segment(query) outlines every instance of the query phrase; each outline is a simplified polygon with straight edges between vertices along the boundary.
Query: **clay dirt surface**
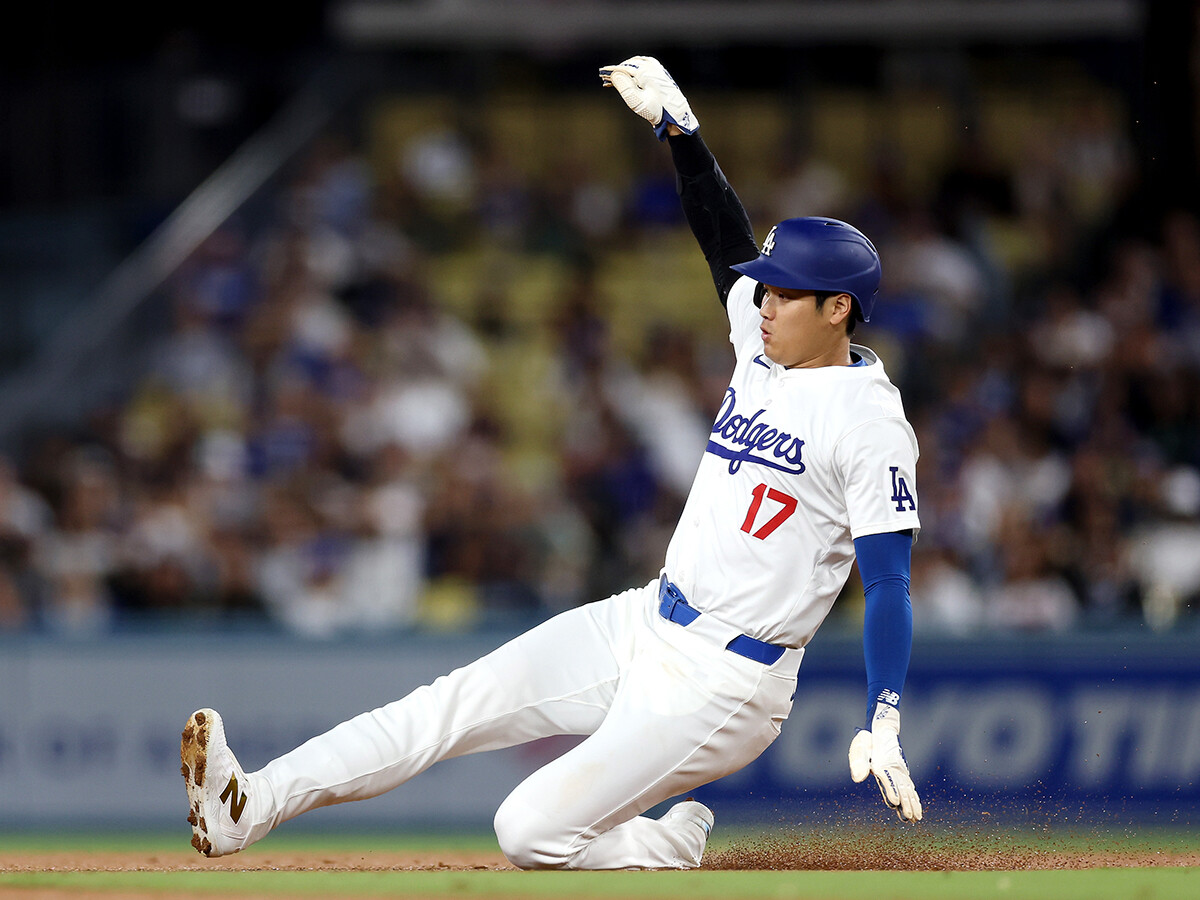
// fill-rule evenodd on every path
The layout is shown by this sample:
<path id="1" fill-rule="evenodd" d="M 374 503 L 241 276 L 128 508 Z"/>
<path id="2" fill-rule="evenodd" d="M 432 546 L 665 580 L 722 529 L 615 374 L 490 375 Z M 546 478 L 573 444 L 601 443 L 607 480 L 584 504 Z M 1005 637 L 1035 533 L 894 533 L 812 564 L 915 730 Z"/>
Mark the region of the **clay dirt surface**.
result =
<path id="1" fill-rule="evenodd" d="M 757 870 L 794 871 L 811 870 L 998 871 L 1044 869 L 1064 870 L 1107 867 L 1200 866 L 1200 851 L 1143 847 L 1116 850 L 1111 839 L 1091 848 L 1084 837 L 1018 839 L 1000 834 L 965 831 L 957 835 L 915 836 L 889 829 L 875 833 L 821 835 L 810 831 L 796 836 L 781 834 L 745 839 L 710 849 L 703 862 L 702 870 Z M 392 851 L 339 849 L 326 853 L 286 848 L 274 852 L 265 847 L 223 858 L 205 859 L 186 846 L 178 851 L 130 852 L 75 850 L 18 851 L 0 849 L 0 872 L 83 872 L 236 870 L 241 871 L 432 871 L 515 870 L 498 851 L 402 850 Z"/>
<path id="2" fill-rule="evenodd" d="M 931 836 L 920 833 L 912 835 L 888 829 L 875 833 L 839 833 L 825 838 L 809 832 L 793 838 L 781 834 L 744 841 L 705 855 L 703 867 L 710 870 L 847 871 L 893 870 L 898 871 L 961 871 L 1070 870 L 1094 868 L 1200 865 L 1200 851 L 1159 850 L 1148 847 L 1124 850 L 1113 849 L 1111 840 L 1103 841 L 1100 847 L 1089 846 L 1087 838 L 1073 837 L 1025 839 L 992 832 L 963 831 L 958 834 Z"/>
<path id="3" fill-rule="evenodd" d="M 22 853 L 0 850 L 0 872 L 105 872 L 148 871 L 161 872 L 230 870 L 239 871 L 432 871 L 515 870 L 499 852 L 450 852 L 434 851 L 360 852 L 340 850 L 325 854 L 303 851 L 257 852 L 213 859 L 203 858 L 189 847 L 177 852 L 160 852 L 150 853 L 75 850 L 26 852 Z"/>

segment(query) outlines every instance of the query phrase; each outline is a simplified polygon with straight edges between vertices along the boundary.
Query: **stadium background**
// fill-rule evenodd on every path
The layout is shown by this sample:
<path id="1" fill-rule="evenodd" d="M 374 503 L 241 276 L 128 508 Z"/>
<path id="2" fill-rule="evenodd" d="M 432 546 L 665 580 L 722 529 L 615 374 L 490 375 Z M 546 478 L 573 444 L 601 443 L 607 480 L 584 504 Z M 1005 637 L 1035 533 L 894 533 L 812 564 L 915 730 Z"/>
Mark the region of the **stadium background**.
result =
<path id="1" fill-rule="evenodd" d="M 102 11 L 48 2 L 5 38 L 0 99 L 0 449 L 0 827 L 99 815 L 131 823 L 172 818 L 179 797 L 175 734 L 194 705 L 218 705 L 248 766 L 472 657 L 533 620 L 654 576 L 731 363 L 706 271 L 679 216 L 667 157 L 642 124 L 597 87 L 596 67 L 641 51 L 661 57 L 685 88 L 714 149 L 760 230 L 787 214 L 837 214 L 875 237 L 886 263 L 878 317 L 862 336 L 887 359 L 921 439 L 922 535 L 913 557 L 916 644 L 905 713 L 928 724 L 905 742 L 936 815 L 958 819 L 989 810 L 1041 825 L 1097 818 L 1190 825 L 1200 802 L 1200 713 L 1195 606 L 1200 577 L 1200 236 L 1196 200 L 1196 19 L 1192 4 L 1009 1 L 993 3 L 817 3 L 700 5 L 685 3 L 301 3 L 277 21 L 249 24 L 235 4 L 208 4 L 202 19 L 158 9 L 119 24 Z M 743 775 L 707 789 L 722 809 L 750 817 L 876 816 L 843 776 L 844 743 L 861 688 L 860 592 L 853 579 L 805 661 L 804 701 L 776 748 Z M 559 745 L 452 763 L 380 801 L 315 815 L 318 824 L 485 822 L 509 785 Z"/>

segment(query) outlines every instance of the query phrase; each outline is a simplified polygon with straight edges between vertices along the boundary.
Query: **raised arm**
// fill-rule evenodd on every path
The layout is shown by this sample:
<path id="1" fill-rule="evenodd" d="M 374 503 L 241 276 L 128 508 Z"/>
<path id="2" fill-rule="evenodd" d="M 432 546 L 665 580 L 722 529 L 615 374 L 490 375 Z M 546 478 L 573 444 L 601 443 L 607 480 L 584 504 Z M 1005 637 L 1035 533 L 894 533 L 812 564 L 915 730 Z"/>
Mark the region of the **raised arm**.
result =
<path id="1" fill-rule="evenodd" d="M 758 252 L 748 215 L 732 187 L 728 183 L 715 158 L 699 134 L 681 134 L 668 138 L 677 175 L 677 187 L 684 213 L 708 263 L 721 303 L 725 304 L 734 282 L 742 276 L 729 267 L 757 258 Z"/>
<path id="2" fill-rule="evenodd" d="M 600 70 L 602 84 L 616 88 L 630 109 L 651 123 L 659 140 L 668 140 L 677 176 L 677 189 L 686 218 L 708 263 L 720 301 L 724 306 L 733 283 L 741 276 L 729 267 L 757 258 L 758 252 L 748 215 L 717 163 L 715 158 L 698 133 L 699 124 L 686 99 L 665 68 L 654 58 L 638 56 Z"/>

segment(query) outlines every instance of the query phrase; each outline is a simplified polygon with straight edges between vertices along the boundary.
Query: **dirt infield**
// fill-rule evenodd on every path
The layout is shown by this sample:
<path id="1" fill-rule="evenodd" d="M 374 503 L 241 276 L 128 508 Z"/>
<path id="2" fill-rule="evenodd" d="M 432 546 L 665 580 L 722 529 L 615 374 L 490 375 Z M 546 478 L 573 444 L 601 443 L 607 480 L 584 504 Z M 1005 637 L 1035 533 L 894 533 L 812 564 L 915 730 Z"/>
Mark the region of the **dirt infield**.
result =
<path id="1" fill-rule="evenodd" d="M 516 870 L 497 852 L 427 852 L 411 851 L 391 853 L 342 851 L 320 855 L 289 850 L 273 853 L 238 854 L 227 858 L 205 859 L 189 847 L 177 852 L 157 852 L 152 854 L 122 853 L 74 850 L 15 853 L 0 850 L 0 872 L 110 872 L 155 871 L 159 872 L 227 870 L 238 871 L 429 871 Z"/>
<path id="2" fill-rule="evenodd" d="M 972 833 L 934 838 L 897 836 L 892 831 L 879 834 L 839 835 L 826 839 L 809 834 L 794 839 L 776 836 L 738 843 L 705 856 L 703 868 L 712 870 L 835 871 L 968 871 L 1077 870 L 1095 868 L 1200 865 L 1200 852 L 1094 849 L 1074 839 L 1029 842 Z"/>
<path id="3" fill-rule="evenodd" d="M 1026 844 L 970 834 L 926 840 L 886 832 L 879 835 L 838 835 L 827 838 L 811 834 L 796 837 L 774 836 L 746 840 L 711 851 L 704 859 L 704 870 L 763 871 L 869 871 L 873 870 L 946 871 L 1073 870 L 1102 867 L 1200 866 L 1200 853 L 1149 849 L 1123 850 L 1089 848 L 1075 840 L 1056 848 L 1053 841 Z M 0 850 L 0 872 L 157 872 L 226 870 L 245 871 L 434 871 L 515 870 L 497 851 L 339 851 L 326 853 L 300 852 L 290 848 L 276 852 L 257 850 L 251 854 L 208 860 L 186 847 L 177 852 L 121 853 L 82 850 L 23 852 Z"/>

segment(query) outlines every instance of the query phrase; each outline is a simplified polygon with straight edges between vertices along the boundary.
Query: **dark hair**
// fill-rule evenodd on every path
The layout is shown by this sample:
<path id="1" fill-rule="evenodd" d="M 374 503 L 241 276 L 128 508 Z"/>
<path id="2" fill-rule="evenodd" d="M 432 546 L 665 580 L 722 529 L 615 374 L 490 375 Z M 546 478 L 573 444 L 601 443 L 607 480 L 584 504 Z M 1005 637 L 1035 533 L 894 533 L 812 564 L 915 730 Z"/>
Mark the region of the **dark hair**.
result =
<path id="1" fill-rule="evenodd" d="M 857 300 L 851 294 L 851 299 L 852 307 L 846 323 L 846 334 L 851 335 L 854 333 L 857 321 L 860 315 L 860 308 Z M 819 291 L 815 292 L 815 306 L 819 312 L 828 298 L 842 292 L 836 291 Z"/>

